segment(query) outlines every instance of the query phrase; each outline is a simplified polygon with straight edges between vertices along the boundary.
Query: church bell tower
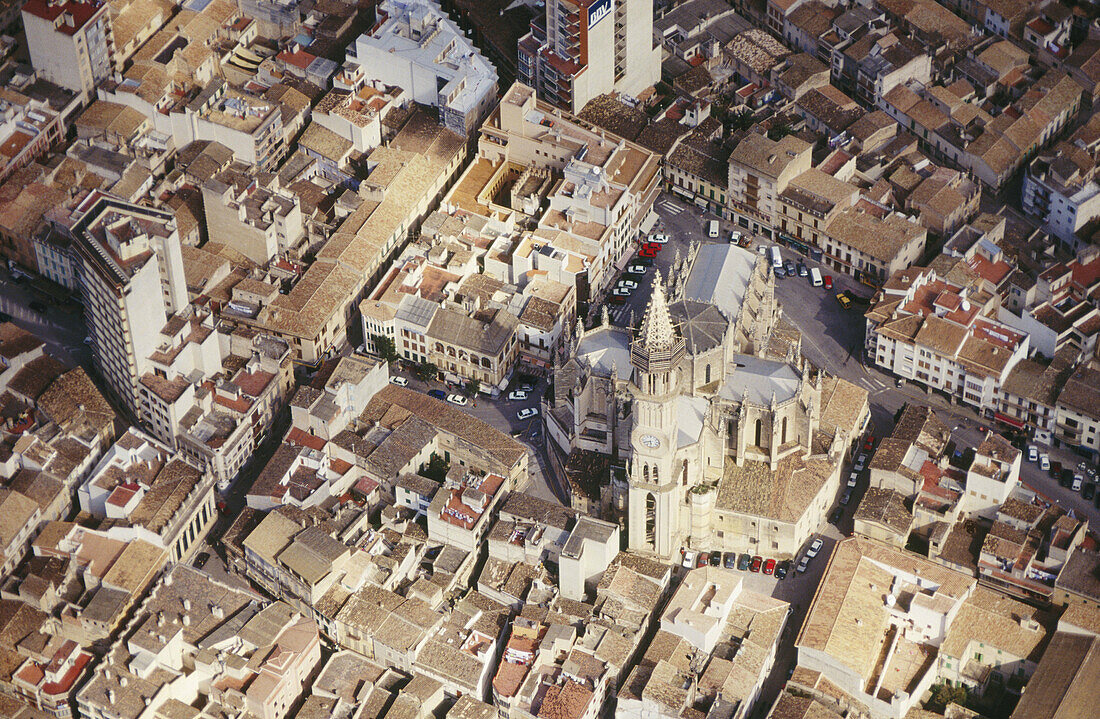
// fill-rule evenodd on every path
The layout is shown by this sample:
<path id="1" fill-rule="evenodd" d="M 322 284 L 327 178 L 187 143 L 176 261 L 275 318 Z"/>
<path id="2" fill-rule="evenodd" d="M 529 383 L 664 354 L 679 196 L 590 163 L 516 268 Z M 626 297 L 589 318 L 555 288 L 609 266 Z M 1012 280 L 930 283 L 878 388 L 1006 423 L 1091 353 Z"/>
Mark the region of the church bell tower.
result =
<path id="1" fill-rule="evenodd" d="M 652 552 L 665 557 L 671 555 L 678 537 L 680 487 L 674 469 L 677 435 L 676 405 L 679 388 L 679 364 L 685 354 L 685 343 L 672 320 L 659 270 L 655 277 L 652 295 L 638 334 L 631 343 L 630 354 L 634 380 L 635 416 L 631 441 L 630 486 L 628 502 L 629 522 L 629 546 L 633 549 Z"/>

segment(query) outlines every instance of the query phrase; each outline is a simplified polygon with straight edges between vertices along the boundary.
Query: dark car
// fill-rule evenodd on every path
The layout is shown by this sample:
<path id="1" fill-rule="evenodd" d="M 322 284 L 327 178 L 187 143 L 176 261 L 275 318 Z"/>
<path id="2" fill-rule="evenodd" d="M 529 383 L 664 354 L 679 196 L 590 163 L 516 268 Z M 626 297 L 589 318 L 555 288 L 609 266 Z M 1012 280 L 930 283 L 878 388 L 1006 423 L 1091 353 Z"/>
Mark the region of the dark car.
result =
<path id="1" fill-rule="evenodd" d="M 787 276 L 795 276 L 797 273 L 796 266 L 792 260 L 785 260 L 784 264 L 784 268 Z"/>
<path id="2" fill-rule="evenodd" d="M 1049 472 L 1051 477 L 1060 477 L 1062 472 L 1062 465 L 1060 461 L 1052 461 Z"/>
<path id="3" fill-rule="evenodd" d="M 1068 468 L 1063 468 L 1059 481 L 1060 485 L 1063 487 L 1069 487 L 1072 485 L 1074 474 L 1072 469 Z"/>
<path id="4" fill-rule="evenodd" d="M 783 560 L 776 565 L 774 573 L 775 577 L 780 580 L 785 579 L 789 572 L 790 568 L 790 560 Z"/>
<path id="5" fill-rule="evenodd" d="M 843 518 L 844 510 L 840 507 L 838 507 L 833 510 L 829 516 L 828 521 L 832 524 L 836 525 Z"/>
<path id="6" fill-rule="evenodd" d="M 40 314 L 45 314 L 48 308 L 45 304 L 39 301 L 31 301 L 29 304 L 30 309 Z"/>
<path id="7" fill-rule="evenodd" d="M 444 390 L 438 389 L 429 390 L 427 394 L 432 397 L 441 400 L 446 400 L 447 394 Z"/>
<path id="8" fill-rule="evenodd" d="M 11 322 L 13 318 L 10 314 L 0 311 L 0 322 Z"/>
<path id="9" fill-rule="evenodd" d="M 751 562 L 750 571 L 755 573 L 759 573 L 761 569 L 763 562 L 763 558 L 758 555 L 753 557 Z"/>
<path id="10" fill-rule="evenodd" d="M 725 568 L 730 569 L 735 569 L 737 562 L 737 557 L 736 553 L 732 552 L 726 552 L 723 556 L 723 564 Z"/>
<path id="11" fill-rule="evenodd" d="M 1097 508 L 1100 509 L 1100 493 L 1097 493 L 1097 494 L 1095 498 L 1095 503 Z"/>
<path id="12" fill-rule="evenodd" d="M 840 499 L 840 504 L 843 506 L 847 506 L 851 502 L 852 498 L 852 492 L 851 488 L 846 488 Z"/>
<path id="13" fill-rule="evenodd" d="M 806 265 L 800 262 L 799 262 L 797 266 L 797 270 L 798 276 L 803 277 L 808 276 L 808 269 Z"/>
<path id="14" fill-rule="evenodd" d="M 1096 485 L 1090 482 L 1083 485 L 1082 490 L 1082 495 L 1085 500 L 1092 500 L 1096 493 Z"/>
<path id="15" fill-rule="evenodd" d="M 207 552 L 201 552 L 196 555 L 195 566 L 201 570 L 209 560 L 211 555 Z"/>
<path id="16" fill-rule="evenodd" d="M 722 556 L 721 552 L 716 551 L 712 551 L 709 555 L 709 562 L 710 566 L 715 567 L 721 566 L 722 560 Z"/>
<path id="17" fill-rule="evenodd" d="M 750 555 L 746 553 L 741 553 L 738 558 L 737 569 L 741 571 L 747 571 L 750 567 L 752 559 Z"/>

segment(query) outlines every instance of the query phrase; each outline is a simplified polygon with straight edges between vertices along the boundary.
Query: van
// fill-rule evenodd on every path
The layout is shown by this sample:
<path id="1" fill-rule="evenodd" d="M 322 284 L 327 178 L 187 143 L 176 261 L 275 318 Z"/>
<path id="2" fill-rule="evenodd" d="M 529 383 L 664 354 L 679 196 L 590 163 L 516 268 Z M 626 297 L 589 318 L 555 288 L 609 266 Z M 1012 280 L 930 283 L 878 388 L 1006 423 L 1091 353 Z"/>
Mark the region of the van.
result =
<path id="1" fill-rule="evenodd" d="M 716 220 L 711 220 L 708 224 L 708 236 L 715 239 L 719 237 L 719 222 Z"/>
<path id="2" fill-rule="evenodd" d="M 822 286 L 823 282 L 820 270 L 815 267 L 810 269 L 810 275 L 809 275 L 812 286 L 817 287 Z"/>
<path id="3" fill-rule="evenodd" d="M 768 250 L 771 263 L 774 268 L 778 269 L 783 267 L 783 261 L 778 246 L 773 245 Z"/>

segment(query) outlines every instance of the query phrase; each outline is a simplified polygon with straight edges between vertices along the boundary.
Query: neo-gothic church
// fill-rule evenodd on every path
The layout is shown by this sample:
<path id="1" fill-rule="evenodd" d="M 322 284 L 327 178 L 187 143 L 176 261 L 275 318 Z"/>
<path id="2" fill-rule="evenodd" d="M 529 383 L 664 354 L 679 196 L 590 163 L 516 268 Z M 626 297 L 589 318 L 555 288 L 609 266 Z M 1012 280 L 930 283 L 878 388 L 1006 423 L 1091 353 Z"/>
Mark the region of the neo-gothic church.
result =
<path id="1" fill-rule="evenodd" d="M 658 272 L 650 301 L 638 329 L 614 327 L 606 321 L 591 330 L 580 330 L 566 362 L 558 368 L 548 428 L 559 444 L 568 439 L 571 448 L 609 454 L 622 479 L 610 479 L 603 504 L 605 512 L 625 519 L 630 548 L 669 558 L 685 545 L 709 550 L 793 553 L 828 511 L 839 487 L 839 461 L 861 420 L 853 417 L 847 432 L 830 423 L 822 433 L 823 387 L 831 400 L 841 381 L 826 378 L 801 357 L 798 331 L 784 321 L 774 298 L 774 277 L 765 259 L 739 248 L 716 244 L 693 247 L 688 258 L 675 262 L 667 285 Z M 843 394 L 866 407 L 866 392 L 844 382 Z"/>

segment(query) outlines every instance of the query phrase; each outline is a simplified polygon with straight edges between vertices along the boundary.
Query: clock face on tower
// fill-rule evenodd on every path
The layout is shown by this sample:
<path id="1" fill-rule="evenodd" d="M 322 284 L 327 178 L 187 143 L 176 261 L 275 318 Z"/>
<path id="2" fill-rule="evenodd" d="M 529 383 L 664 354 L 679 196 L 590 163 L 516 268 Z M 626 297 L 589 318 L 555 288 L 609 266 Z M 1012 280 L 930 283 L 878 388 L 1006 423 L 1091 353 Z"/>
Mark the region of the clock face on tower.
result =
<path id="1" fill-rule="evenodd" d="M 641 442 L 647 447 L 652 448 L 656 448 L 660 446 L 660 441 L 658 437 L 649 434 L 641 435 Z"/>

